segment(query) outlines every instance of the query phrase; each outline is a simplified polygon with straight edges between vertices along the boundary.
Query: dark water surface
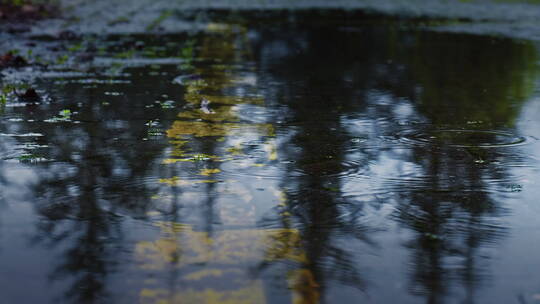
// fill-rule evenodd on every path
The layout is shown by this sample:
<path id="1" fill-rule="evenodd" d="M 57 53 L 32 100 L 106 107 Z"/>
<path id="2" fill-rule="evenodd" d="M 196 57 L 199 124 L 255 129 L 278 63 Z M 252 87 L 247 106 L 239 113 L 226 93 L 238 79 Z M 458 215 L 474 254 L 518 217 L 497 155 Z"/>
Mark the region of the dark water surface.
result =
<path id="1" fill-rule="evenodd" d="M 470 35 L 430 32 L 396 22 L 337 23 L 305 22 L 291 18 L 279 23 L 209 23 L 205 32 L 169 34 L 95 36 L 64 42 L 73 51 L 68 69 L 62 62 L 36 76 L 32 83 L 43 97 L 36 103 L 12 97 L 0 118 L 0 303 L 540 303 L 540 174 L 540 99 L 538 87 L 539 47 L 531 42 Z M 97 52 L 93 58 L 84 58 L 86 48 Z M 47 38 L 37 37 L 39 43 L 49 43 Z"/>

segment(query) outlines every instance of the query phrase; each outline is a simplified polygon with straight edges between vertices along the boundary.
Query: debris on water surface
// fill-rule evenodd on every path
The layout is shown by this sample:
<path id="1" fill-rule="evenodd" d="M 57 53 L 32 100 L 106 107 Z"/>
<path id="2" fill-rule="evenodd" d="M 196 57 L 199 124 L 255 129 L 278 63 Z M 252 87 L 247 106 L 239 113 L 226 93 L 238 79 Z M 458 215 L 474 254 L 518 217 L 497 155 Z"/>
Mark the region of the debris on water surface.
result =
<path id="1" fill-rule="evenodd" d="M 53 123 L 60 122 L 64 122 L 71 121 L 71 116 L 75 113 L 68 109 L 64 109 L 64 110 L 59 111 L 58 116 L 57 116 L 43 121 L 46 122 Z"/>
<path id="2" fill-rule="evenodd" d="M 28 88 L 20 97 L 24 99 L 33 99 L 31 100 L 39 99 L 40 96 L 38 94 L 35 89 L 31 88 Z"/>
<path id="3" fill-rule="evenodd" d="M 28 64 L 27 60 L 22 57 L 23 56 L 16 55 L 12 52 L 8 52 L 3 55 L 0 56 L 0 69 L 4 68 L 13 67 L 20 67 L 24 66 Z"/>
<path id="4" fill-rule="evenodd" d="M 521 192 L 523 188 L 522 185 L 518 184 L 511 184 L 506 187 L 510 192 Z"/>
<path id="5" fill-rule="evenodd" d="M 206 114 L 214 114 L 215 112 L 209 107 L 211 102 L 208 100 L 203 98 L 201 102 L 201 106 L 200 107 L 201 111 L 202 111 Z"/>

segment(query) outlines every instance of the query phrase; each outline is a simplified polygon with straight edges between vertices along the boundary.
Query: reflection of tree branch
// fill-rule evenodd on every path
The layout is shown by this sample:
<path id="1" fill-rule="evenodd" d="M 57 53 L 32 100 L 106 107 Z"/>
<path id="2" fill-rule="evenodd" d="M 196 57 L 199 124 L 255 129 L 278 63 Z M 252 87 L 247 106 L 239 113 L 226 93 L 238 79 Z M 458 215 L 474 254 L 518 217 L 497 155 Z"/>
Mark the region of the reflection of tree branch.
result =
<path id="1" fill-rule="evenodd" d="M 481 258 L 479 250 L 496 242 L 505 235 L 505 228 L 494 221 L 505 212 L 494 199 L 482 189 L 487 189 L 482 183 L 483 178 L 488 177 L 490 172 L 475 166 L 461 167 L 464 171 L 449 173 L 445 171 L 460 168 L 458 160 L 447 157 L 438 150 L 427 156 L 429 160 L 425 175 L 430 177 L 430 181 L 421 186 L 399 194 L 399 202 L 395 214 L 395 219 L 416 232 L 416 236 L 405 246 L 411 250 L 411 293 L 425 297 L 427 303 L 438 303 L 449 294 L 453 281 L 463 284 L 469 301 L 473 301 L 475 290 L 487 279 L 486 270 L 478 265 Z M 447 180 L 439 178 L 453 175 L 463 177 L 457 178 L 454 186 Z M 427 159 L 425 155 L 417 155 L 415 159 Z M 417 150 L 418 154 L 427 152 Z M 499 175 L 497 168 L 494 174 Z M 407 188 L 407 184 L 401 187 Z"/>
<path id="2" fill-rule="evenodd" d="M 106 282 L 122 260 L 124 237 L 122 227 L 123 219 L 120 214 L 128 214 L 138 218 L 144 218 L 152 203 L 150 198 L 155 187 L 145 182 L 155 160 L 161 156 L 161 146 L 154 147 L 149 152 L 141 153 L 118 143 L 109 136 L 118 130 L 105 123 L 96 124 L 91 122 L 100 121 L 108 115 L 91 110 L 84 112 L 85 122 L 67 129 L 58 129 L 52 128 L 44 139 L 50 148 L 49 155 L 56 162 L 44 164 L 45 168 L 40 183 L 33 189 L 38 199 L 35 207 L 41 219 L 37 222 L 38 234 L 32 239 L 32 243 L 41 243 L 50 248 L 54 247 L 60 249 L 62 253 L 49 276 L 52 281 L 64 280 L 71 283 L 66 289 L 60 302 L 87 303 L 106 302 L 111 295 Z M 123 139 L 130 143 L 139 141 L 137 130 L 145 127 L 140 121 L 125 119 L 129 132 L 123 131 Z M 130 118 L 133 113 L 120 109 L 116 113 Z M 70 95 L 74 93 L 66 89 L 65 94 Z M 77 138 L 76 145 L 72 138 Z"/>

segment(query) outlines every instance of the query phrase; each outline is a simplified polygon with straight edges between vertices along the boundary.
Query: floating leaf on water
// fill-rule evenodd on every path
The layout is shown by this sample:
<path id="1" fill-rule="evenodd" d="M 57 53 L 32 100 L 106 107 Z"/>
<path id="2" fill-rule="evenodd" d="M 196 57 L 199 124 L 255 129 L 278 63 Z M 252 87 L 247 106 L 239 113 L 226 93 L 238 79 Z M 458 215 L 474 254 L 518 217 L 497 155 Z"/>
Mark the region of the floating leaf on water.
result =
<path id="1" fill-rule="evenodd" d="M 18 157 L 19 162 L 23 163 L 38 162 L 46 159 L 38 155 L 32 154 L 23 154 Z"/>
<path id="2" fill-rule="evenodd" d="M 72 113 L 71 110 L 67 109 L 63 109 L 65 110 L 61 110 L 59 113 L 60 116 L 65 117 L 70 117 Z"/>
<path id="3" fill-rule="evenodd" d="M 43 121 L 46 122 L 51 123 L 60 122 L 64 122 L 71 121 L 71 116 L 75 113 L 68 109 L 64 109 L 64 110 L 59 111 L 58 116 L 45 120 Z"/>

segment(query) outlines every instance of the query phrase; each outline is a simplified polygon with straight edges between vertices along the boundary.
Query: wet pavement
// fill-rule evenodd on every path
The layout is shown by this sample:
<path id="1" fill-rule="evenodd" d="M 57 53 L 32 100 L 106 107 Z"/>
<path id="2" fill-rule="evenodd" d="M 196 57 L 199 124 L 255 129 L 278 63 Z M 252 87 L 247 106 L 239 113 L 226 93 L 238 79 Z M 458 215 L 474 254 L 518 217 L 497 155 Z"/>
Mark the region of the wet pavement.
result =
<path id="1" fill-rule="evenodd" d="M 425 21 L 395 19 L 374 15 L 345 19 L 341 13 L 306 12 L 282 14 L 240 13 L 218 18 L 209 13 L 210 21 L 177 20 L 195 27 L 177 32 L 54 35 L 36 34 L 27 39 L 40 48 L 27 47 L 20 51 L 37 65 L 3 70 L 2 85 L 21 93 L 29 86 L 36 88 L 39 98 L 23 98 L 8 89 L 0 123 L 0 281 L 3 303 L 515 303 L 540 302 L 540 273 L 536 273 L 540 248 L 535 241 L 539 231 L 540 109 L 538 82 L 538 43 L 528 40 L 426 30 Z"/>

